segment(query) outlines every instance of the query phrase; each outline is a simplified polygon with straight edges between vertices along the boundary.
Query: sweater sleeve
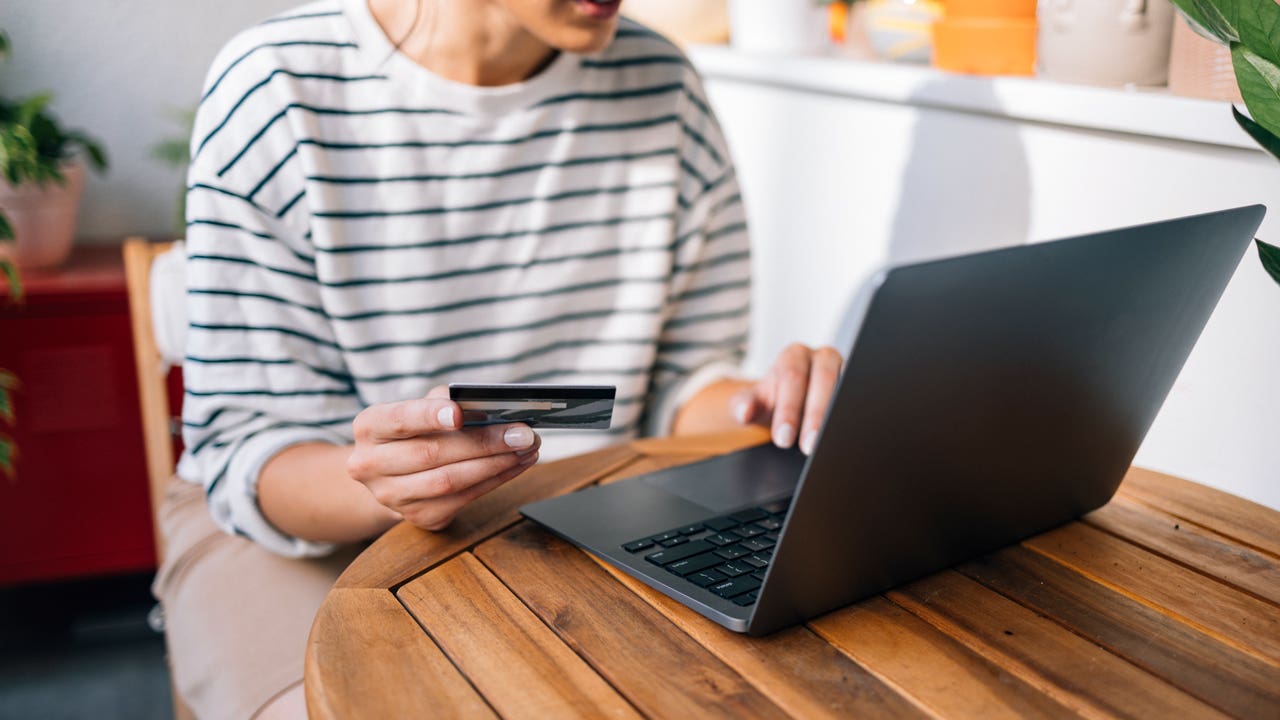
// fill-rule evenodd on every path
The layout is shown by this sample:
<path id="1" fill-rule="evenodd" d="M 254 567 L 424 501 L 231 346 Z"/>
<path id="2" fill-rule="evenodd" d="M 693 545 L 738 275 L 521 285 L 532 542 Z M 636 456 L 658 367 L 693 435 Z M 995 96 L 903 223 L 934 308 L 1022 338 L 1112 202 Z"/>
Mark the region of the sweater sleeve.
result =
<path id="1" fill-rule="evenodd" d="M 351 420 L 362 409 L 325 310 L 309 230 L 303 179 L 288 166 L 270 170 L 294 145 L 284 123 L 267 124 L 280 110 L 269 85 L 257 83 L 272 72 L 266 52 L 227 71 L 226 57 L 238 56 L 235 41 L 209 75 L 218 79 L 215 90 L 208 89 L 196 116 L 187 197 L 187 340 L 184 364 L 185 391 L 183 413 L 185 451 L 178 470 L 183 477 L 203 484 L 214 522 L 226 532 L 246 537 L 285 556 L 315 556 L 332 551 L 332 546 L 291 537 L 274 527 L 261 512 L 257 497 L 258 479 L 265 463 L 286 447 L 308 442 L 349 443 Z"/>
<path id="2" fill-rule="evenodd" d="M 669 433 L 678 409 L 707 386 L 722 379 L 737 377 L 746 348 L 750 318 L 751 271 L 749 238 L 742 197 L 725 139 L 695 74 L 688 69 L 681 113 L 682 132 L 680 196 L 675 250 L 665 318 L 651 381 L 646 432 L 655 436 Z"/>

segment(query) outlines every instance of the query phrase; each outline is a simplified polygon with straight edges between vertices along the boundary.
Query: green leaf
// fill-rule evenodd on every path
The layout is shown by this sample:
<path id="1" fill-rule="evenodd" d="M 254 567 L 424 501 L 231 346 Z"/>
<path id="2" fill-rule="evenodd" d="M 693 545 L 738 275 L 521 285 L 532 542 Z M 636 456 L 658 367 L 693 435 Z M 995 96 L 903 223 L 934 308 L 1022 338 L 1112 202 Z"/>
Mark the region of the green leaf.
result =
<path id="1" fill-rule="evenodd" d="M 1280 284 L 1280 248 L 1269 244 L 1255 238 L 1255 243 L 1264 269 L 1271 276 L 1273 280 Z"/>
<path id="2" fill-rule="evenodd" d="M 16 112 L 16 122 L 24 126 L 30 126 L 33 121 L 44 113 L 53 98 L 52 93 L 45 92 L 30 97 L 20 102 Z"/>
<path id="3" fill-rule="evenodd" d="M 1280 160 L 1280 137 L 1270 132 L 1242 113 L 1233 105 L 1232 112 L 1238 124 L 1243 129 L 1264 149 L 1274 157 Z"/>
<path id="4" fill-rule="evenodd" d="M 18 450 L 16 444 L 10 436 L 0 434 L 0 471 L 8 478 L 11 483 L 16 482 L 17 476 L 15 462 L 18 454 Z"/>
<path id="5" fill-rule="evenodd" d="M 1232 43 L 1231 50 L 1236 76 L 1242 95 L 1254 121 L 1274 135 L 1280 135 L 1280 66 L 1260 56 L 1250 48 L 1240 43 Z"/>
<path id="6" fill-rule="evenodd" d="M 25 292 L 18 269 L 15 263 L 7 259 L 0 259 L 0 273 L 8 279 L 10 301 L 15 304 L 19 304 L 23 302 L 25 297 Z"/>
<path id="7" fill-rule="evenodd" d="M 1234 22 L 1239 41 L 1259 55 L 1274 64 L 1280 65 L 1280 6 L 1273 0 L 1206 0 L 1217 3 L 1224 11 L 1232 8 L 1235 12 Z"/>
<path id="8" fill-rule="evenodd" d="M 3 419 L 8 425 L 13 426 L 15 423 L 15 419 L 13 397 L 13 393 L 11 389 L 0 386 L 0 419 Z"/>
<path id="9" fill-rule="evenodd" d="M 9 37 L 4 31 L 0 30 L 0 59 L 5 59 L 11 54 L 11 45 Z"/>
<path id="10" fill-rule="evenodd" d="M 1225 45 L 1240 40 L 1239 35 L 1233 26 L 1219 8 L 1210 0 L 1171 0 L 1186 17 L 1190 26 L 1200 35 Z"/>
<path id="11" fill-rule="evenodd" d="M 0 242 L 15 240 L 13 229 L 11 224 L 7 217 L 0 211 Z"/>

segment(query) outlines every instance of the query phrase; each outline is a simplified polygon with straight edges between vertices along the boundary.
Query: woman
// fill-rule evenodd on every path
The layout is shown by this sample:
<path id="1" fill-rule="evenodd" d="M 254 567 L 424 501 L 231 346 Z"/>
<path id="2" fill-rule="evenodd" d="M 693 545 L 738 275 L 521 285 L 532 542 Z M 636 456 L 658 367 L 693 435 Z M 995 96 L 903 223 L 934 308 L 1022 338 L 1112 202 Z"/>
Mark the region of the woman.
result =
<path id="1" fill-rule="evenodd" d="M 470 501 L 545 459 L 575 454 L 642 433 L 695 432 L 755 421 L 770 423 L 776 444 L 810 448 L 839 372 L 840 356 L 830 349 L 788 348 L 762 382 L 734 380 L 748 327 L 749 255 L 743 209 L 728 151 L 695 74 L 674 45 L 618 15 L 619 0 L 322 0 L 268 21 L 236 37 L 214 63 L 197 116 L 188 200 L 188 337 L 184 415 L 186 452 L 162 517 L 169 550 L 156 586 L 166 611 L 176 687 L 201 718 L 300 713 L 303 646 L 313 613 L 356 547 L 402 519 L 429 530 L 442 529 Z M 450 381 L 599 383 L 619 387 L 613 430 L 539 436 L 524 425 L 461 429 L 460 412 L 441 388 Z"/>

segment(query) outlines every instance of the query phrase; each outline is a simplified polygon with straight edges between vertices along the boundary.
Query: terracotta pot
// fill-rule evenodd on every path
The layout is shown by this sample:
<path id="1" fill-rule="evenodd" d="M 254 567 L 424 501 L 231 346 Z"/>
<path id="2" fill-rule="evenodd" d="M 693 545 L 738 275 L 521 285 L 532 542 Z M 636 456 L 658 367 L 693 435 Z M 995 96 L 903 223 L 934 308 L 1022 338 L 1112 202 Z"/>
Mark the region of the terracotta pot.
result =
<path id="1" fill-rule="evenodd" d="M 1058 81 L 1111 86 L 1137 85 L 1144 86 L 1164 85 L 1167 81 L 1170 51 L 1170 38 L 1174 9 L 1169 0 L 1045 0 L 1039 4 L 1039 31 L 1038 58 L 1040 75 Z"/>
<path id="2" fill-rule="evenodd" d="M 40 187 L 29 183 L 16 186 L 0 181 L 0 207 L 13 227 L 16 243 L 11 255 L 20 267 L 29 268 L 54 267 L 65 261 L 70 254 L 76 230 L 77 212 L 85 178 L 85 167 L 82 163 L 68 164 L 63 170 L 65 177 L 65 184 L 50 183 Z"/>

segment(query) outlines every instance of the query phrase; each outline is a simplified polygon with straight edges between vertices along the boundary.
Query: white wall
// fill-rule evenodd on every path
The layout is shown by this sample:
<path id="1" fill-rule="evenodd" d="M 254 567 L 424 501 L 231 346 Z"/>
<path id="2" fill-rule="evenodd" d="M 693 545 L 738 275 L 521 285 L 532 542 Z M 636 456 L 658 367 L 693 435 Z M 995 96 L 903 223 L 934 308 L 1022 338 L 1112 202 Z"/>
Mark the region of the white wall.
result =
<path id="1" fill-rule="evenodd" d="M 181 176 L 152 159 L 150 147 L 158 141 L 181 133 L 170 113 L 175 109 L 193 107 L 198 100 L 204 76 L 218 48 L 237 31 L 301 2 L 291 0 L 0 0 L 0 27 L 9 32 L 15 55 L 0 68 L 0 93 L 12 97 L 49 89 L 57 95 L 52 108 L 68 126 L 84 128 L 104 142 L 113 165 L 107 176 L 90 178 L 80 216 L 80 235 L 107 238 L 136 233 L 163 235 L 175 232 Z"/>
<path id="2" fill-rule="evenodd" d="M 759 82 L 711 75 L 706 84 L 737 160 L 753 231 L 757 285 L 749 370 L 762 371 L 786 342 L 832 343 L 847 300 L 860 280 L 881 264 L 936 257 L 1260 202 L 1271 206 L 1259 237 L 1280 243 L 1280 165 L 1258 150 L 1011 119 L 988 112 L 964 112 L 908 101 L 898 102 L 800 90 L 777 81 Z M 1280 509 L 1280 346 L 1280 289 L 1266 276 L 1252 250 L 1246 256 L 1134 462 L 1219 488 Z M 944 96 L 949 88 L 921 86 L 918 96 Z M 850 65 L 847 72 L 872 72 Z M 950 83 L 942 76 L 929 85 Z"/>

